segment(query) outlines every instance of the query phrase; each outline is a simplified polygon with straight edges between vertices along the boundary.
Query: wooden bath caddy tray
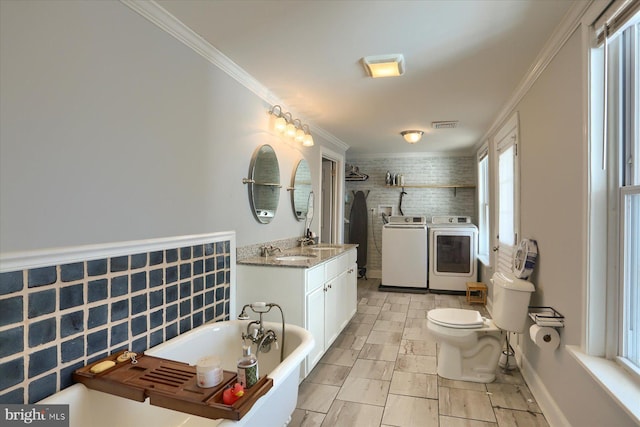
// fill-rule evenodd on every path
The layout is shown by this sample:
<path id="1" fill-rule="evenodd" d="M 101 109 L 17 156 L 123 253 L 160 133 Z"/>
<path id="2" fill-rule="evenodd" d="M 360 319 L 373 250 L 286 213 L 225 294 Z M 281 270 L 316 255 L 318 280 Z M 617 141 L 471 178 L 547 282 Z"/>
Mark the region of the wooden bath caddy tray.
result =
<path id="1" fill-rule="evenodd" d="M 121 351 L 75 371 L 73 375 L 74 380 L 83 384 L 88 388 L 142 402 L 148 397 L 152 405 L 213 419 L 223 418 L 233 420 L 239 420 L 249 411 L 258 398 L 264 395 L 273 385 L 273 380 L 265 376 L 249 389 L 245 390 L 245 394 L 232 405 L 222 403 L 223 390 L 237 381 L 236 372 L 225 371 L 221 385 L 209 388 L 200 388 L 196 382 L 196 367 L 183 363 L 145 355 L 137 357 L 138 363 L 134 364 L 129 361 L 118 363 L 113 367 L 99 373 L 90 373 L 91 367 L 105 360 L 115 361 L 125 351 Z"/>

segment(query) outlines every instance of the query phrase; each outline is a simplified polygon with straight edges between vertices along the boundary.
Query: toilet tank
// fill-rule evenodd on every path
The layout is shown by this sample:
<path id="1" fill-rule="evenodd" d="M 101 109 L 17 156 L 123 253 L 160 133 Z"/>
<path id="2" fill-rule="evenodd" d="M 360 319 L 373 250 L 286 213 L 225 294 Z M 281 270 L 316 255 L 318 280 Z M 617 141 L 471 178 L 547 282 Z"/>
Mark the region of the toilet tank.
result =
<path id="1" fill-rule="evenodd" d="M 493 284 L 493 307 L 492 314 L 494 323 L 502 330 L 519 333 L 524 332 L 528 313 L 528 308 L 531 295 L 535 290 L 534 286 L 531 282 L 517 278 L 513 274 L 497 272 L 493 276 L 491 280 Z"/>

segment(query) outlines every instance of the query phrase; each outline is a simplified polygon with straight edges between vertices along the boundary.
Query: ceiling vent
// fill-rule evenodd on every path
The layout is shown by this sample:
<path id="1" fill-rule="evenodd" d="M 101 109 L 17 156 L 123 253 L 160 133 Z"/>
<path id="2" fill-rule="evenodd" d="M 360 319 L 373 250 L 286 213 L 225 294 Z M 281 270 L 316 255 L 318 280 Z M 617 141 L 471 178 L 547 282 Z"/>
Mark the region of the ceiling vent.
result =
<path id="1" fill-rule="evenodd" d="M 437 129 L 450 129 L 457 128 L 458 124 L 458 120 L 453 120 L 455 121 L 436 121 L 432 122 L 432 128 Z"/>

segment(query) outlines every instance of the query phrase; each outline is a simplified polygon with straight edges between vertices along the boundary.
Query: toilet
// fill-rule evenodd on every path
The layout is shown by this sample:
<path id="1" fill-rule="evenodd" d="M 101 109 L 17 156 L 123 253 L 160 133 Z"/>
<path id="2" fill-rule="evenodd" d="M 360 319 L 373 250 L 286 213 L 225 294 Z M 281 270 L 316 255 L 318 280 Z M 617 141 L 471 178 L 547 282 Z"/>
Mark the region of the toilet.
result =
<path id="1" fill-rule="evenodd" d="M 439 344 L 437 367 L 437 375 L 448 379 L 487 383 L 494 381 L 504 339 L 506 332 L 524 333 L 530 298 L 535 289 L 532 283 L 515 277 L 513 274 L 497 272 L 492 276 L 493 290 L 493 319 L 484 318 L 478 311 L 465 309 L 441 308 L 430 310 L 427 314 L 427 326 L 429 331 Z"/>

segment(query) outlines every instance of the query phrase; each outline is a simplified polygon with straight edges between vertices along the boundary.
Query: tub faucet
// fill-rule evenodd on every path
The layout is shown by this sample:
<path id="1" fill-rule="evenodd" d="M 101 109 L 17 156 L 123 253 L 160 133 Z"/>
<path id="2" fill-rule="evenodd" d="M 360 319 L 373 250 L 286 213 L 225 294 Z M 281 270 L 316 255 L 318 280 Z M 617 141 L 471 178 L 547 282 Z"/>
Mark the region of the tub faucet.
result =
<path id="1" fill-rule="evenodd" d="M 257 346 L 256 358 L 259 351 L 269 352 L 271 348 L 271 344 L 274 343 L 277 349 L 279 348 L 276 333 L 270 329 L 264 335 L 262 339 Z"/>
<path id="2" fill-rule="evenodd" d="M 284 315 L 282 309 L 278 304 L 261 302 L 257 302 L 244 305 L 238 318 L 240 320 L 249 320 L 247 313 L 248 308 L 259 315 L 259 320 L 254 320 L 248 323 L 246 333 L 242 332 L 241 336 L 243 341 L 248 339 L 257 346 L 256 356 L 261 351 L 266 352 L 270 351 L 272 342 L 276 344 L 276 348 L 280 347 L 280 361 L 284 361 L 285 324 Z M 278 308 L 281 314 L 282 326 L 282 346 L 278 346 L 278 340 L 275 331 L 271 329 L 265 330 L 263 323 L 263 314 L 268 312 L 274 307 Z"/>

